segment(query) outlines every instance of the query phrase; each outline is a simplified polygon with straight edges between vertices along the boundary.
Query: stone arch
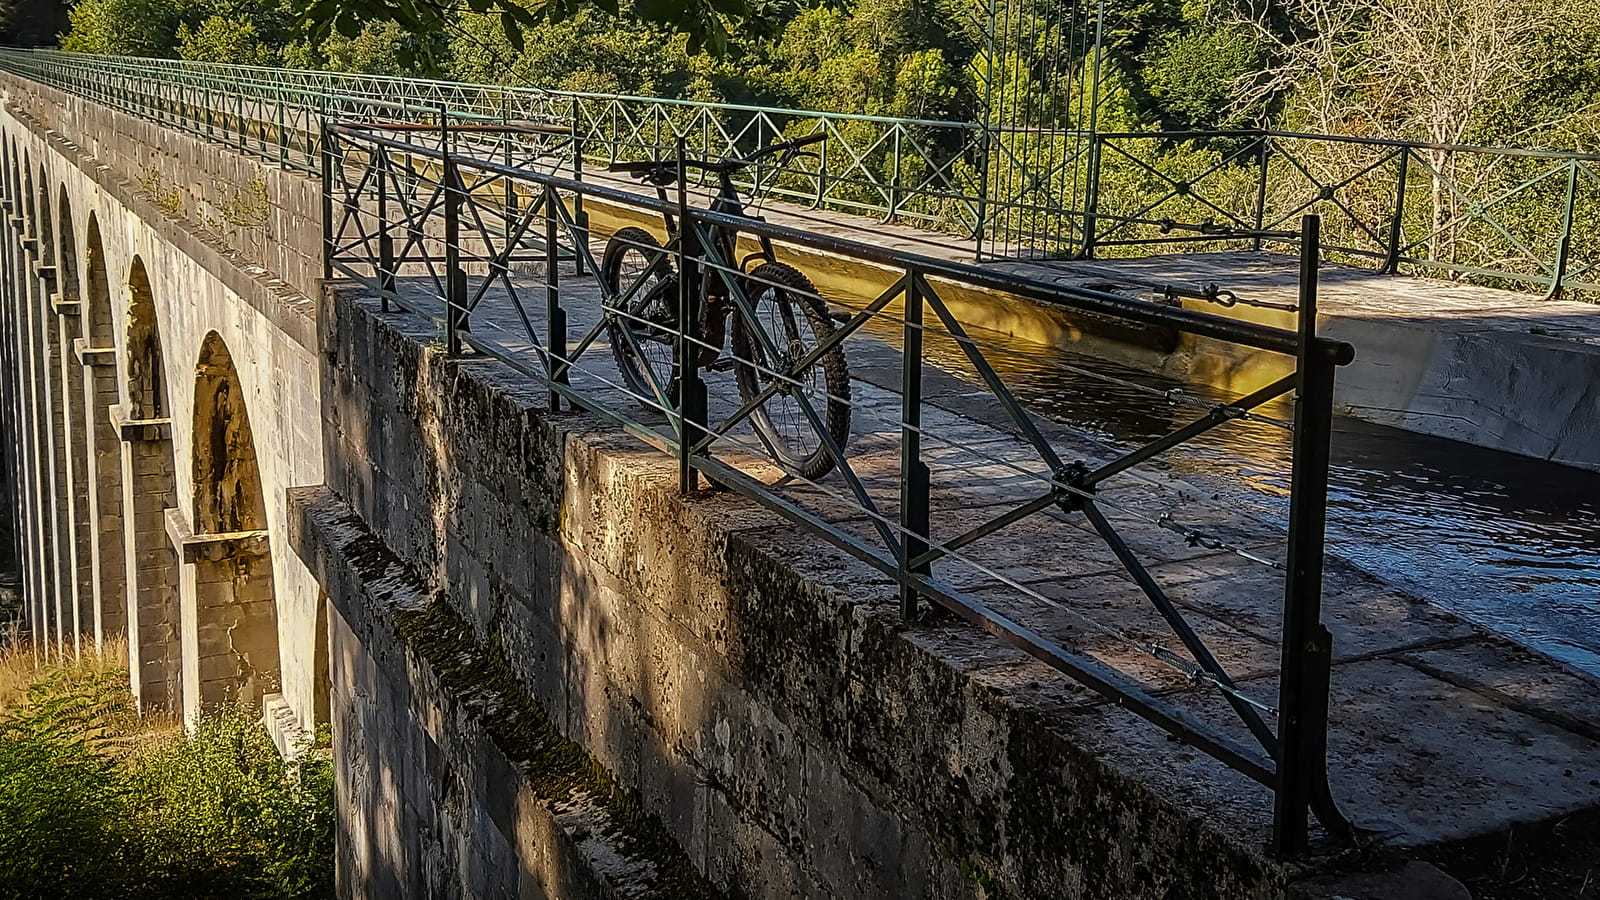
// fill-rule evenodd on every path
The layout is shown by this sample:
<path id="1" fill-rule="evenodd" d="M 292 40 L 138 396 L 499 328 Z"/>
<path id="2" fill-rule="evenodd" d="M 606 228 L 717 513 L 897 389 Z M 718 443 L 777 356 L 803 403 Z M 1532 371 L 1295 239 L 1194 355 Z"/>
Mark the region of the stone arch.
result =
<path id="1" fill-rule="evenodd" d="M 170 520 L 175 509 L 175 464 L 170 420 L 167 416 L 167 391 L 156 306 L 143 259 L 133 256 L 126 279 L 128 319 L 125 348 L 125 403 L 112 416 L 120 432 L 124 521 L 124 565 L 129 585 L 127 611 L 131 685 L 142 709 L 181 710 L 183 700 L 178 556 Z"/>
<path id="2" fill-rule="evenodd" d="M 15 204 L 18 193 L 18 153 L 15 139 L 13 138 L 0 147 L 0 152 L 4 157 L 3 181 L 6 198 Z M 13 209 L 12 214 L 20 214 L 20 209 Z"/>
<path id="3" fill-rule="evenodd" d="M 35 233 L 37 238 L 41 265 L 50 265 L 54 263 L 54 233 L 48 175 L 42 163 L 38 170 L 36 206 L 37 226 Z"/>
<path id="4" fill-rule="evenodd" d="M 19 199 L 25 221 L 24 226 L 25 234 L 32 236 L 35 232 L 36 215 L 33 191 L 33 178 L 31 172 L 31 155 L 25 146 L 22 150 L 20 170 L 21 178 L 17 186 Z"/>
<path id="5" fill-rule="evenodd" d="M 62 184 L 59 189 L 56 220 L 58 225 L 56 249 L 58 291 L 63 301 L 76 303 L 81 297 L 80 270 L 71 205 L 66 185 Z"/>
<path id="6" fill-rule="evenodd" d="M 196 367 L 192 452 L 194 494 L 193 549 L 184 556 L 194 564 L 193 653 L 185 647 L 186 691 L 185 718 L 191 720 L 196 707 L 236 701 L 258 710 L 265 696 L 281 689 L 277 617 L 265 500 L 245 392 L 229 350 L 220 335 L 211 331 L 204 340 Z M 186 599 L 184 611 L 187 619 L 190 607 Z"/>
<path id="7" fill-rule="evenodd" d="M 90 522 L 91 601 L 93 610 L 93 635 L 97 649 L 103 646 L 105 636 L 124 634 L 127 627 L 123 500 L 123 472 L 120 435 L 111 415 L 118 402 L 118 368 L 109 270 L 97 215 L 89 212 L 83 240 L 84 256 L 80 300 L 80 329 L 83 336 L 76 355 L 82 370 L 85 452 L 86 505 Z"/>
<path id="8" fill-rule="evenodd" d="M 131 261 L 127 283 L 129 294 L 125 356 L 127 365 L 126 396 L 129 417 L 135 419 L 160 419 L 168 416 L 168 397 L 163 354 L 153 295 L 145 266 L 140 257 L 136 256 Z"/>

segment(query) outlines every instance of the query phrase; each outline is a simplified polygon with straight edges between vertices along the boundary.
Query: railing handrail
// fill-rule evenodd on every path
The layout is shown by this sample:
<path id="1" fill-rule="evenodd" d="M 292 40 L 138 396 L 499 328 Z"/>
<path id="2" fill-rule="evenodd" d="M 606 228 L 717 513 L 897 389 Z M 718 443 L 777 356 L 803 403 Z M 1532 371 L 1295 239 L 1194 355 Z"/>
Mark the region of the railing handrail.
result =
<path id="1" fill-rule="evenodd" d="M 1146 139 L 1169 140 L 1253 139 L 1263 137 L 1297 139 L 1420 150 L 1430 150 L 1497 155 L 1600 161 L 1600 152 L 1565 150 L 1553 148 L 1524 148 L 1495 145 L 1481 145 L 1429 142 L 1420 140 L 1351 135 L 1336 135 L 1267 128 L 1263 129 L 1186 129 L 1155 132 L 1100 132 L 1097 137 L 1107 140 L 1123 140 Z"/>
<path id="2" fill-rule="evenodd" d="M 169 74 L 173 68 L 193 70 L 326 77 L 344 80 L 377 82 L 403 86 L 422 84 L 432 87 L 498 92 L 539 97 L 635 102 L 694 108 L 712 108 L 793 116 L 971 130 L 982 130 L 982 124 L 970 120 L 913 118 L 801 108 L 613 93 L 577 91 L 529 86 L 346 72 L 333 70 L 272 67 L 220 62 L 80 53 L 46 48 L 0 48 L 0 53 L 21 51 L 45 58 L 114 63 Z"/>

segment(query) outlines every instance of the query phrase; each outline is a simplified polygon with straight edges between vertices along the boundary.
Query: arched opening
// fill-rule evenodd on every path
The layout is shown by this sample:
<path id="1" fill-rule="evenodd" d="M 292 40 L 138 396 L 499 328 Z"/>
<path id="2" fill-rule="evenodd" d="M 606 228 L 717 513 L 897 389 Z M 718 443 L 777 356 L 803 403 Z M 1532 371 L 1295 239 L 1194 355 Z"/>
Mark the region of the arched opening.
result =
<path id="1" fill-rule="evenodd" d="M 65 184 L 57 190 L 54 295 L 52 302 L 59 357 L 57 384 L 61 425 L 61 453 L 65 466 L 63 478 L 66 490 L 64 530 L 74 606 L 70 617 L 74 647 L 80 649 L 82 640 L 100 633 L 95 612 L 90 524 L 91 518 L 86 481 L 87 457 L 84 422 L 84 375 L 77 353 L 82 337 L 80 270 L 71 205 Z"/>
<path id="2" fill-rule="evenodd" d="M 280 690 L 277 618 L 266 510 L 252 427 L 242 385 L 227 346 L 214 331 L 204 340 L 196 370 L 192 439 L 194 496 L 193 549 L 183 555 L 194 564 L 193 632 L 196 636 L 192 657 L 186 646 L 186 670 L 192 670 L 195 690 L 186 694 L 186 719 L 191 719 L 194 708 L 235 701 L 257 709 L 265 695 Z"/>
<path id="3" fill-rule="evenodd" d="M 63 302 L 76 302 L 80 300 L 81 289 L 79 274 L 78 258 L 71 206 L 66 186 L 62 184 L 59 194 L 57 222 L 59 226 L 56 255 L 58 270 L 58 289 Z"/>
<path id="4" fill-rule="evenodd" d="M 131 511 L 124 523 L 125 570 L 131 587 L 127 606 L 131 685 L 142 709 L 182 709 L 178 559 L 168 534 L 167 511 L 175 506 L 175 462 L 166 403 L 167 392 L 156 307 L 143 260 L 133 257 L 127 278 L 128 306 L 125 367 L 127 374 L 125 401 L 115 418 L 120 429 L 124 510 Z"/>
<path id="5" fill-rule="evenodd" d="M 112 302 L 107 262 L 97 216 L 90 211 L 83 244 L 85 252 L 80 307 L 80 329 L 84 336 L 76 351 L 81 368 L 84 412 L 86 506 L 89 524 L 93 632 L 96 648 L 102 647 L 105 637 L 126 633 L 124 537 L 121 441 L 111 413 L 118 401 L 118 375 Z"/>
<path id="6" fill-rule="evenodd" d="M 54 233 L 50 198 L 48 189 L 49 179 L 46 171 L 42 164 L 38 170 L 37 193 L 37 213 L 38 221 L 37 236 L 41 264 L 47 266 L 54 264 Z"/>

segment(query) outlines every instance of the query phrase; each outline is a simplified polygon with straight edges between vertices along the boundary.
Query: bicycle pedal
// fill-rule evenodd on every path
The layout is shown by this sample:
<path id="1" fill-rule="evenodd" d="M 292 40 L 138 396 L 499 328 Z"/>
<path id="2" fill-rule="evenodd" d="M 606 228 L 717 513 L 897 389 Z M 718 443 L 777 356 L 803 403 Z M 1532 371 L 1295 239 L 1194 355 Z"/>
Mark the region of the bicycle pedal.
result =
<path id="1" fill-rule="evenodd" d="M 708 371 L 725 372 L 734 370 L 739 364 L 737 358 L 729 356 L 730 357 L 720 357 L 703 368 Z"/>

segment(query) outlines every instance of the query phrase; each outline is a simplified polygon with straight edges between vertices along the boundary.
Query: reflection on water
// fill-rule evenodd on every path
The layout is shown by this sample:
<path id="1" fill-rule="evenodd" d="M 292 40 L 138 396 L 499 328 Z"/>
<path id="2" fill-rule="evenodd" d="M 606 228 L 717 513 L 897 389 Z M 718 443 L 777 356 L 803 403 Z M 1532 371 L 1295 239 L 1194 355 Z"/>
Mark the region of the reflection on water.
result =
<path id="1" fill-rule="evenodd" d="M 1329 545 L 1331 551 L 1391 582 L 1523 643 L 1600 676 L 1600 475 L 1345 418 L 1337 419 L 1332 448 Z M 987 357 L 1028 408 L 1053 420 L 1073 425 L 1119 447 L 1133 447 L 1197 417 L 1199 410 L 1072 371 L 1079 367 L 1167 391 L 1178 384 L 1074 353 L 977 334 Z M 1166 455 L 1164 463 L 1190 480 L 1242 488 L 1268 519 L 1287 525 L 1289 435 L 1285 430 L 1256 422 L 1234 422 Z M 950 337 L 930 330 L 926 342 L 930 363 L 968 380 L 977 376 Z M 1286 406 L 1264 411 L 1286 421 Z M 1184 388 L 1211 401 L 1202 387 Z"/>

